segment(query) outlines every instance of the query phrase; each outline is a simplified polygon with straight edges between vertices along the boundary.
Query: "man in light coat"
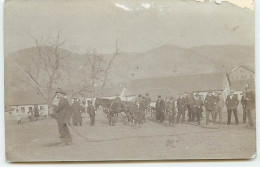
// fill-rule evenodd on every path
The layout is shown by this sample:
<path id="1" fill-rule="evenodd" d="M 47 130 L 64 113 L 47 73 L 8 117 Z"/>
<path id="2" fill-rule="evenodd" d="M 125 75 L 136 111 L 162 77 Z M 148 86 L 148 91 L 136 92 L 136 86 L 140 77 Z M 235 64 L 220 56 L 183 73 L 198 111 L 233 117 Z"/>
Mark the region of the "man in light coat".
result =
<path id="1" fill-rule="evenodd" d="M 221 93 L 217 93 L 216 100 L 217 98 L 217 105 L 216 116 L 216 120 L 218 116 L 219 120 L 220 125 L 222 122 L 222 115 L 223 109 L 225 105 L 224 98 L 223 98 Z"/>

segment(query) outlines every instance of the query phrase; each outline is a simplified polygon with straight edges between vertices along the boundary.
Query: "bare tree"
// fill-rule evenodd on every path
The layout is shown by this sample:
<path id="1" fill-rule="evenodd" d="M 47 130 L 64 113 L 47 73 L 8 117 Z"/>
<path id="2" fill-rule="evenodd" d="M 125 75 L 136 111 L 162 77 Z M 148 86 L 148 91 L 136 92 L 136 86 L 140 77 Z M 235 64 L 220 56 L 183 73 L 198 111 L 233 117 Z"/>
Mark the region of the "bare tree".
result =
<path id="1" fill-rule="evenodd" d="M 97 49 L 92 49 L 87 52 L 86 57 L 87 58 L 82 59 L 83 65 L 84 76 L 89 82 L 89 88 L 84 88 L 83 90 L 91 93 L 91 95 L 92 101 L 95 96 L 97 87 L 101 92 L 104 87 L 105 87 L 108 80 L 109 73 L 113 63 L 119 53 L 119 50 L 117 44 L 117 39 L 116 42 L 116 48 L 114 53 L 112 57 L 105 56 L 103 55 L 99 55 L 96 50 Z"/>
<path id="2" fill-rule="evenodd" d="M 66 41 L 61 39 L 61 34 L 60 30 L 58 30 L 54 40 L 52 41 L 50 40 L 50 36 L 49 34 L 46 38 L 42 37 L 41 39 L 37 39 L 33 37 L 32 37 L 34 41 L 36 46 L 36 50 L 35 54 L 30 57 L 32 57 L 32 61 L 24 71 L 25 71 L 30 79 L 33 83 L 33 85 L 47 101 L 50 104 L 52 100 L 54 83 L 55 81 L 59 80 L 60 76 L 60 70 L 63 65 L 63 60 L 71 55 L 68 53 L 61 52 L 60 49 L 65 45 Z M 42 88 L 46 88 L 46 92 L 42 90 Z"/>

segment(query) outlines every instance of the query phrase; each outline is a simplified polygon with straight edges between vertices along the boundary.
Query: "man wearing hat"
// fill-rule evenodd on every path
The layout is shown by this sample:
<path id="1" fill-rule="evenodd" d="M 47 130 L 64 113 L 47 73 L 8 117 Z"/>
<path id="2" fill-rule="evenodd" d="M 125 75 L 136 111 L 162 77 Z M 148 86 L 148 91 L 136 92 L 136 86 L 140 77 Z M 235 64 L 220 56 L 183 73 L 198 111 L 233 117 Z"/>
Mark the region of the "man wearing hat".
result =
<path id="1" fill-rule="evenodd" d="M 175 102 L 173 97 L 170 97 L 169 101 L 168 99 L 167 101 L 165 105 L 166 105 L 166 116 L 170 117 L 169 118 L 169 126 L 174 126 L 174 117 L 176 113 L 175 106 Z"/>
<path id="2" fill-rule="evenodd" d="M 164 119 L 165 107 L 165 103 L 163 99 L 162 100 L 161 95 L 159 95 L 158 97 L 158 101 L 157 99 L 155 107 L 156 111 L 156 120 L 159 120 L 160 123 L 163 123 Z"/>
<path id="3" fill-rule="evenodd" d="M 246 115 L 247 117 L 246 112 L 246 90 L 243 90 L 242 96 L 241 99 L 241 103 L 243 110 L 243 122 L 245 125 L 246 121 Z"/>
<path id="4" fill-rule="evenodd" d="M 201 101 L 199 97 L 201 96 L 199 94 L 195 94 L 195 98 L 193 103 L 193 107 L 194 111 L 193 112 L 194 114 L 193 119 L 194 122 L 196 116 L 198 123 L 199 126 L 200 124 L 200 119 L 201 105 Z"/>
<path id="5" fill-rule="evenodd" d="M 146 103 L 146 107 L 145 111 L 147 111 L 145 113 L 147 114 L 150 107 L 151 101 L 152 101 L 149 95 L 149 93 L 146 93 L 145 101 Z"/>
<path id="6" fill-rule="evenodd" d="M 221 125 L 222 121 L 222 111 L 225 105 L 224 98 L 222 97 L 222 93 L 220 92 L 216 94 L 217 103 L 216 118 L 216 120 L 218 115 L 219 117 L 219 122 Z"/>
<path id="7" fill-rule="evenodd" d="M 88 100 L 87 114 L 88 113 L 90 117 L 90 126 L 94 126 L 95 124 L 95 109 L 92 103 L 92 101 Z"/>
<path id="8" fill-rule="evenodd" d="M 37 121 L 39 117 L 39 110 L 38 105 L 34 105 L 34 115 L 36 118 Z"/>
<path id="9" fill-rule="evenodd" d="M 190 121 L 192 121 L 193 114 L 192 116 L 193 112 L 194 114 L 192 106 L 194 101 L 194 97 L 193 94 L 189 93 L 188 94 L 186 97 L 186 104 L 188 111 L 189 122 Z"/>
<path id="10" fill-rule="evenodd" d="M 179 98 L 177 100 L 177 105 L 178 113 L 177 117 L 176 124 L 178 124 L 181 117 L 181 123 L 185 122 L 185 118 L 186 104 L 186 100 L 183 96 L 183 94 L 179 94 Z"/>
<path id="11" fill-rule="evenodd" d="M 82 122 L 81 111 L 81 107 L 80 103 L 77 98 L 74 98 L 74 100 L 71 106 L 72 112 L 72 121 L 74 126 L 77 126 L 79 124 L 81 126 L 82 126 Z"/>
<path id="12" fill-rule="evenodd" d="M 237 111 L 237 107 L 239 103 L 238 96 L 236 93 L 235 95 L 233 90 L 231 90 L 230 93 L 231 94 L 227 96 L 226 101 L 227 110 L 228 114 L 228 118 L 227 125 L 230 125 L 231 121 L 231 117 L 232 111 L 235 117 L 235 121 L 238 126 L 239 120 L 238 122 Z"/>
<path id="13" fill-rule="evenodd" d="M 142 100 L 139 105 L 139 109 L 141 114 L 141 123 L 145 122 L 145 116 L 146 102 L 145 97 L 142 97 Z"/>
<path id="14" fill-rule="evenodd" d="M 217 103 L 217 101 L 214 95 L 212 95 L 212 91 L 210 89 L 204 101 L 206 112 L 206 125 L 208 125 L 209 121 L 209 116 L 211 115 L 213 120 L 213 124 L 215 125 L 216 119 L 216 110 L 215 110 Z"/>
<path id="15" fill-rule="evenodd" d="M 56 90 L 57 97 L 59 100 L 58 107 L 57 105 L 56 111 L 58 127 L 61 140 L 61 143 L 66 145 L 70 143 L 68 142 L 71 142 L 71 136 L 68 128 L 68 124 L 70 123 L 71 114 L 71 110 L 70 105 L 67 99 L 65 98 L 66 92 L 59 88 L 58 88 L 57 92 Z"/>
<path id="16" fill-rule="evenodd" d="M 251 90 L 248 88 L 246 88 L 246 93 L 245 97 L 246 103 L 246 113 L 248 120 L 250 126 L 253 127 L 254 125 L 254 124 L 251 114 L 254 109 L 255 111 L 255 91 Z"/>

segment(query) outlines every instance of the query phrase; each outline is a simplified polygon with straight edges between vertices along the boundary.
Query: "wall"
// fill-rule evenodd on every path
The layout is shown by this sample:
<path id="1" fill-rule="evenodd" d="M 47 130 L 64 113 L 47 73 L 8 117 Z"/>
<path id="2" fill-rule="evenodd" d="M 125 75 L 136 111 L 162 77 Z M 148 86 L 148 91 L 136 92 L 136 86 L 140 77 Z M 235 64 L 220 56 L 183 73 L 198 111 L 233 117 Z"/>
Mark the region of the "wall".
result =
<path id="1" fill-rule="evenodd" d="M 24 115 L 28 115 L 29 109 L 31 107 L 33 111 L 33 109 L 34 105 L 22 105 L 18 106 L 9 106 L 15 110 L 11 111 L 11 114 L 15 115 L 16 110 L 17 110 L 18 108 L 19 114 Z M 40 109 L 40 107 L 43 106 L 44 109 L 43 114 L 44 115 L 48 115 L 48 105 L 46 104 L 43 104 L 39 105 L 38 104 L 39 111 Z M 25 111 L 24 112 L 23 114 L 22 110 L 22 106 L 23 107 Z"/>

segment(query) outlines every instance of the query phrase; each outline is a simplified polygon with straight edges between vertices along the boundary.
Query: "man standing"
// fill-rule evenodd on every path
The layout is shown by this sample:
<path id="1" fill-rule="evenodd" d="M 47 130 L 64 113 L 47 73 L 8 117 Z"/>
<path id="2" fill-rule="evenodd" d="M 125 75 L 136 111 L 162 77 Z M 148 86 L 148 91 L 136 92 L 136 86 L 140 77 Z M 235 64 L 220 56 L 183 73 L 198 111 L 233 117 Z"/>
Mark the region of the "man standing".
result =
<path id="1" fill-rule="evenodd" d="M 246 112 L 246 91 L 243 91 L 241 99 L 241 103 L 243 110 L 243 122 L 245 125 L 246 121 L 246 115 L 247 117 Z"/>
<path id="2" fill-rule="evenodd" d="M 61 143 L 67 145 L 72 141 L 71 138 L 70 131 L 69 133 L 68 125 L 66 125 L 70 123 L 71 114 L 70 105 L 67 99 L 65 98 L 66 92 L 58 88 L 57 92 L 56 90 L 57 97 L 59 100 L 58 105 L 55 111 L 56 111 L 56 115 L 58 126 L 60 136 L 61 140 Z"/>
<path id="3" fill-rule="evenodd" d="M 198 123 L 199 126 L 200 124 L 200 115 L 201 107 L 200 109 L 201 104 L 200 97 L 199 99 L 199 94 L 196 94 L 195 96 L 193 108 L 194 109 L 194 113 L 195 115 L 193 116 L 193 120 L 194 122 L 196 116 Z"/>
<path id="4" fill-rule="evenodd" d="M 160 123 L 163 123 L 164 121 L 165 106 L 165 104 L 164 99 L 163 101 L 160 94 L 158 97 L 158 99 L 155 106 L 156 112 L 156 119 L 159 120 Z"/>
<path id="5" fill-rule="evenodd" d="M 180 94 L 178 99 L 177 101 L 177 105 L 178 113 L 176 123 L 177 125 L 179 122 L 180 118 L 182 119 L 181 123 L 185 122 L 185 118 L 186 104 L 185 97 L 184 99 L 183 94 Z"/>
<path id="6" fill-rule="evenodd" d="M 114 125 L 114 124 L 116 120 L 115 121 L 115 116 L 117 116 L 119 112 L 119 110 L 120 112 L 122 108 L 120 107 L 122 106 L 121 103 L 121 99 L 118 97 L 116 97 L 114 101 L 111 103 L 110 108 L 111 109 L 109 113 L 109 125 L 115 126 Z"/>
<path id="7" fill-rule="evenodd" d="M 87 113 L 89 114 L 90 118 L 90 126 L 95 126 L 95 109 L 93 105 L 92 106 L 92 101 L 88 101 Z"/>
<path id="8" fill-rule="evenodd" d="M 145 116 L 146 102 L 145 97 L 142 97 L 142 100 L 139 105 L 139 109 L 141 114 L 141 123 L 145 122 Z"/>
<path id="9" fill-rule="evenodd" d="M 192 115 L 193 117 L 192 112 L 193 114 L 192 109 L 192 105 L 194 100 L 193 96 L 189 93 L 188 94 L 186 97 L 186 105 L 188 110 L 188 114 L 189 120 L 187 121 L 192 121 Z"/>
<path id="10" fill-rule="evenodd" d="M 81 107 L 79 101 L 78 102 L 77 98 L 75 98 L 71 106 L 72 110 L 72 116 L 73 114 L 72 119 L 73 125 L 76 126 L 79 124 L 81 126 L 82 126 L 82 122 L 81 111 Z"/>
<path id="11" fill-rule="evenodd" d="M 233 93 L 235 92 L 233 91 L 234 90 L 230 91 L 230 95 L 227 96 L 226 103 L 228 115 L 228 118 L 227 125 L 230 125 L 231 121 L 231 117 L 232 111 L 235 117 L 236 124 L 238 125 L 239 121 L 238 122 L 237 111 L 237 107 L 239 103 L 238 99 L 238 95 Z"/>
<path id="12" fill-rule="evenodd" d="M 217 104 L 216 117 L 216 119 L 218 115 L 219 117 L 219 124 L 223 123 L 222 122 L 222 111 L 224 107 L 225 103 L 224 102 L 224 98 L 223 98 L 221 93 L 217 93 L 216 100 L 217 100 Z"/>
<path id="13" fill-rule="evenodd" d="M 246 88 L 246 97 L 245 95 L 246 103 L 246 114 L 248 118 L 249 125 L 252 127 L 254 126 L 253 120 L 251 114 L 252 110 L 255 110 L 255 92 L 252 90 L 248 90 L 250 89 Z"/>
<path id="14" fill-rule="evenodd" d="M 174 117 L 176 113 L 175 106 L 174 98 L 172 97 L 170 97 L 170 101 L 169 99 L 166 103 L 166 116 L 168 116 L 169 120 L 169 126 L 174 126 Z"/>
<path id="15" fill-rule="evenodd" d="M 217 104 L 217 102 L 215 98 L 216 97 L 212 95 L 212 91 L 210 89 L 205 99 L 204 104 L 205 102 L 206 116 L 206 125 L 208 125 L 209 121 L 209 117 L 211 113 L 211 115 L 213 120 L 213 124 L 215 125 L 216 119 L 215 110 L 216 112 L 215 108 Z"/>
<path id="16" fill-rule="evenodd" d="M 148 93 L 146 93 L 145 101 L 146 103 L 146 112 L 144 113 L 148 114 L 148 110 L 150 109 L 151 99 Z"/>
<path id="17" fill-rule="evenodd" d="M 38 105 L 34 105 L 34 115 L 36 118 L 37 121 L 39 117 L 39 110 Z"/>

